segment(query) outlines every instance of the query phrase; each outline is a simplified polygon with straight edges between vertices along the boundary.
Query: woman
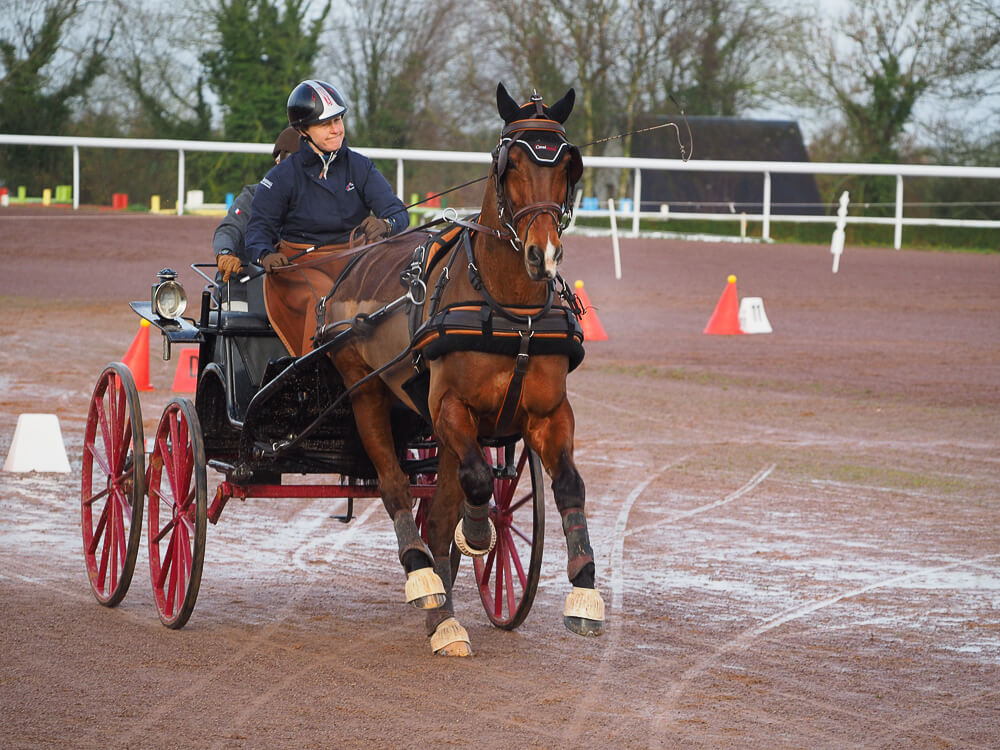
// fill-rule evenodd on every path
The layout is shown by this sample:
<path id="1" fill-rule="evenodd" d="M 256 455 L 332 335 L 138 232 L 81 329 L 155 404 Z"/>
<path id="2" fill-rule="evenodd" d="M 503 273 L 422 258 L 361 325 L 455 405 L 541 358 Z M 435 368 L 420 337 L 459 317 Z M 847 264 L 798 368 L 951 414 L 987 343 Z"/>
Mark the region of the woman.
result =
<path id="1" fill-rule="evenodd" d="M 289 124 L 303 137 L 299 149 L 269 171 L 255 192 L 246 239 L 249 259 L 269 269 L 289 263 L 288 256 L 307 247 L 323 248 L 348 242 L 356 228 L 365 242 L 373 242 L 401 231 L 410 224 L 404 205 L 370 159 L 345 146 L 344 115 L 347 109 L 344 99 L 333 86 L 322 81 L 307 80 L 296 86 L 289 97 L 287 107 Z"/>

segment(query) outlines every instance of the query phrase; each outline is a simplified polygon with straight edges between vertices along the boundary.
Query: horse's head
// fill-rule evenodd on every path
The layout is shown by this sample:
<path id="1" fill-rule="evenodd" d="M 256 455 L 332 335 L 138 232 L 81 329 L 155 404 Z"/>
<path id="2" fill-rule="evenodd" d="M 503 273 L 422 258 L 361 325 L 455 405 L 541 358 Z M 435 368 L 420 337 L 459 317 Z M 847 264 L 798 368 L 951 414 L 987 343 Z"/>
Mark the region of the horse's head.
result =
<path id="1" fill-rule="evenodd" d="M 582 159 L 577 147 L 569 143 L 563 125 L 573 108 L 576 93 L 572 89 L 552 107 L 543 106 L 541 97 L 535 93 L 524 106 L 518 106 L 501 83 L 497 89 L 498 112 L 506 123 L 493 154 L 493 173 L 499 219 L 515 250 L 522 253 L 528 276 L 536 281 L 554 278 L 562 256 L 561 234 L 571 216 L 573 191 L 582 173 Z"/>

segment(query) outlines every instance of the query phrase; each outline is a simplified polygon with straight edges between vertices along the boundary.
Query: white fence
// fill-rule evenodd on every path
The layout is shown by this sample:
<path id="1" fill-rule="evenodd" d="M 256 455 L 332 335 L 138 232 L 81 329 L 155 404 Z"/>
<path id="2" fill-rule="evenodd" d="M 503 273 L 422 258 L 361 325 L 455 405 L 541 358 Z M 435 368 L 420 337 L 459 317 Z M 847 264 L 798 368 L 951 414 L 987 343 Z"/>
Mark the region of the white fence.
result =
<path id="1" fill-rule="evenodd" d="M 629 169 L 633 172 L 632 209 L 616 212 L 617 217 L 632 220 L 631 234 L 638 237 L 640 219 L 691 219 L 725 221 L 756 221 L 762 223 L 762 239 L 769 240 L 771 222 L 812 223 L 836 223 L 837 215 L 814 215 L 772 214 L 771 179 L 774 174 L 874 175 L 896 177 L 895 213 L 893 217 L 847 216 L 847 223 L 894 225 L 894 248 L 901 248 L 903 226 L 931 225 L 965 227 L 1000 228 L 1000 221 L 910 217 L 904 216 L 904 178 L 923 177 L 966 179 L 1000 179 L 1000 167 L 977 167 L 796 162 L 693 160 L 584 156 L 585 168 Z M 642 171 L 745 173 L 760 174 L 763 181 L 762 209 L 760 213 L 684 213 L 641 210 Z M 177 151 L 178 156 L 176 213 L 184 214 L 185 152 L 270 153 L 273 145 L 229 142 L 82 137 L 41 136 L 0 134 L 0 144 L 45 146 L 71 148 L 73 155 L 73 175 L 72 190 L 74 209 L 79 206 L 80 148 L 117 148 Z M 396 160 L 396 194 L 405 197 L 404 166 L 406 161 L 490 164 L 490 155 L 485 153 L 358 147 L 358 151 L 373 159 Z M 579 216 L 610 216 L 610 210 L 581 210 Z"/>

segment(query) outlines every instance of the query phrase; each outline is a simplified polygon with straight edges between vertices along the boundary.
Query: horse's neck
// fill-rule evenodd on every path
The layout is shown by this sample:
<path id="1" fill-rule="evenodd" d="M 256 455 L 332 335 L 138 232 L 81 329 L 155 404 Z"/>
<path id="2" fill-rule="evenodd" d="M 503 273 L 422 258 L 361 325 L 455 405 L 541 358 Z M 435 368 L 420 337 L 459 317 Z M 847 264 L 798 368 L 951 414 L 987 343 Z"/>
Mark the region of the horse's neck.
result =
<path id="1" fill-rule="evenodd" d="M 473 237 L 473 250 L 475 261 L 487 291 L 501 304 L 530 306 L 543 304 L 547 300 L 548 288 L 547 283 L 532 281 L 527 273 L 522 253 L 514 250 L 510 242 L 477 231 Z M 498 214 L 496 196 L 492 189 L 487 188 L 478 222 L 492 229 L 503 230 Z"/>

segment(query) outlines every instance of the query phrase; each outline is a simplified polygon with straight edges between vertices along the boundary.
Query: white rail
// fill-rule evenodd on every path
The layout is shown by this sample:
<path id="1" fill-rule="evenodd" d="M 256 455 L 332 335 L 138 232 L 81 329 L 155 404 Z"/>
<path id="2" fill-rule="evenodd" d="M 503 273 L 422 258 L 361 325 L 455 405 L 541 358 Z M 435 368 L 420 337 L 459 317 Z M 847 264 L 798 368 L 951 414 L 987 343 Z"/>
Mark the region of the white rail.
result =
<path id="1" fill-rule="evenodd" d="M 630 169 L 634 172 L 632 210 L 617 211 L 615 215 L 632 218 L 631 236 L 638 236 L 640 219 L 693 219 L 723 221 L 761 221 L 763 239 L 770 240 L 770 224 L 775 221 L 795 223 L 836 223 L 837 216 L 772 214 L 771 175 L 776 174 L 813 174 L 894 176 L 896 180 L 895 217 L 847 216 L 848 223 L 886 224 L 894 226 L 894 248 L 901 248 L 902 227 L 926 225 L 989 228 L 1000 228 L 1000 221 L 904 217 L 903 182 L 905 177 L 927 177 L 965 179 L 1000 179 L 1000 167 L 972 167 L 935 165 L 703 160 L 693 160 L 584 156 L 584 166 L 588 168 Z M 642 211 L 640 202 L 642 170 L 685 172 L 748 173 L 761 174 L 763 182 L 762 213 L 697 213 Z M 0 134 L 0 144 L 73 148 L 73 206 L 79 207 L 79 148 L 117 148 L 177 151 L 178 155 L 177 214 L 184 214 L 185 178 L 185 152 L 210 152 L 271 154 L 272 144 L 206 141 L 23 135 Z M 490 164 L 488 153 L 405 149 L 355 147 L 358 151 L 374 159 L 395 160 L 397 165 L 396 182 L 397 195 L 404 196 L 404 162 L 409 161 Z M 580 209 L 580 216 L 610 216 L 611 210 Z"/>

